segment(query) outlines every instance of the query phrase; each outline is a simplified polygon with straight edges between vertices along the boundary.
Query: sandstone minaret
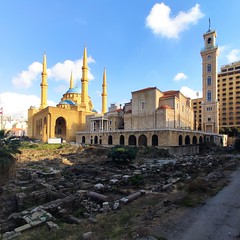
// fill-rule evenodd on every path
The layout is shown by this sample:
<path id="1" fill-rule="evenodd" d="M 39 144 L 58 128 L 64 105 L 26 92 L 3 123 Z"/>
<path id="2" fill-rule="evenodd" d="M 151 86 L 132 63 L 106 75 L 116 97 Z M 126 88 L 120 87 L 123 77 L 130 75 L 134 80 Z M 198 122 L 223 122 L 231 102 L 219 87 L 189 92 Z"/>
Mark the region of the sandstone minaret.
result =
<path id="1" fill-rule="evenodd" d="M 88 73 L 87 56 L 87 51 L 86 46 L 84 47 L 83 60 L 82 72 L 81 87 L 81 107 L 85 109 L 86 113 L 87 112 L 89 111 L 88 106 Z"/>
<path id="2" fill-rule="evenodd" d="M 48 87 L 47 80 L 47 68 L 46 53 L 44 53 L 43 60 L 43 64 L 42 75 L 41 73 L 42 77 L 42 81 L 40 85 L 41 87 L 41 102 L 40 109 L 43 109 L 47 107 L 47 91 Z"/>
<path id="3" fill-rule="evenodd" d="M 102 92 L 102 112 L 103 114 L 107 112 L 107 90 L 106 75 L 106 68 L 104 68 L 103 77 Z"/>
<path id="4" fill-rule="evenodd" d="M 72 89 L 74 85 L 73 74 L 71 70 L 70 83 L 70 89 Z"/>

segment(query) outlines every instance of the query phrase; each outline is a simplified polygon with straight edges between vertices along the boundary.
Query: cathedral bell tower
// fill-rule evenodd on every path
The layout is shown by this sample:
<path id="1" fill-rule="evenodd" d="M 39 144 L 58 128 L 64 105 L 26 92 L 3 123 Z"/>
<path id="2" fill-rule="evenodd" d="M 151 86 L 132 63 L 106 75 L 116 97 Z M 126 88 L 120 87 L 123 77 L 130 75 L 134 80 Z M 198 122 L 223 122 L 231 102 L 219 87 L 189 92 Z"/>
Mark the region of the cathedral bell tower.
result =
<path id="1" fill-rule="evenodd" d="M 210 19 L 209 20 L 209 28 L 207 32 L 203 34 L 204 42 L 204 47 L 201 51 L 202 63 L 202 90 L 203 94 L 202 103 L 202 131 L 207 132 L 215 133 L 219 133 L 219 105 L 217 93 L 217 69 L 218 47 L 216 44 L 216 30 L 211 30 Z"/>

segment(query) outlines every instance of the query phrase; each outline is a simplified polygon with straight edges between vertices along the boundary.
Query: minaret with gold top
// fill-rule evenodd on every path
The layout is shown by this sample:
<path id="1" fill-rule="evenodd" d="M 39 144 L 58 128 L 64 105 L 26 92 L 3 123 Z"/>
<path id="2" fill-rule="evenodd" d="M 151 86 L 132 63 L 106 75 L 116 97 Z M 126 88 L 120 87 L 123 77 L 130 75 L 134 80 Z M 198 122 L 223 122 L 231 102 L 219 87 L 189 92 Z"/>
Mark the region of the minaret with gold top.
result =
<path id="1" fill-rule="evenodd" d="M 103 77 L 102 92 L 102 112 L 103 114 L 107 112 L 107 91 L 106 76 L 106 68 L 104 68 Z"/>
<path id="2" fill-rule="evenodd" d="M 83 60 L 82 72 L 81 87 L 81 107 L 85 109 L 86 112 L 89 112 L 88 105 L 88 73 L 87 56 L 87 50 L 85 45 L 84 49 Z"/>
<path id="3" fill-rule="evenodd" d="M 72 89 L 74 85 L 73 74 L 71 70 L 70 83 L 70 89 Z"/>
<path id="4" fill-rule="evenodd" d="M 47 91 L 48 87 L 47 80 L 47 68 L 46 53 L 44 53 L 43 60 L 43 64 L 42 75 L 41 73 L 42 77 L 42 81 L 40 85 L 41 87 L 41 101 L 40 110 L 46 108 L 47 106 Z"/>

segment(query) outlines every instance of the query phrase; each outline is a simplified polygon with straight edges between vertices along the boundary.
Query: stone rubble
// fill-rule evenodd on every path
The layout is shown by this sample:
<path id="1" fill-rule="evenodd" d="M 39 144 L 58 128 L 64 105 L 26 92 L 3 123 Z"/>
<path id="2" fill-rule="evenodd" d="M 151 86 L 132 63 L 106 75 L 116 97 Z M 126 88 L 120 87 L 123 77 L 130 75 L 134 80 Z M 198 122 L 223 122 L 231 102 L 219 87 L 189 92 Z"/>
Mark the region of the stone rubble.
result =
<path id="1" fill-rule="evenodd" d="M 18 169 L 16 178 L 7 185 L 3 187 L 3 191 L 0 195 L 0 220 L 0 232 L 2 240 L 13 239 L 21 235 L 24 231 L 45 224 L 51 232 L 59 228 L 55 222 L 56 218 L 69 223 L 80 224 L 83 218 L 87 218 L 90 223 L 96 222 L 95 215 L 112 211 L 116 211 L 124 205 L 148 194 L 159 193 L 165 191 L 173 191 L 176 183 L 189 181 L 200 173 L 206 173 L 202 180 L 206 182 L 217 181 L 224 176 L 223 172 L 224 164 L 229 161 L 227 167 L 232 168 L 235 166 L 230 157 L 223 156 L 217 158 L 211 155 L 205 156 L 196 156 L 180 157 L 176 159 L 141 159 L 141 162 L 137 162 L 128 166 L 118 166 L 105 159 L 98 163 L 94 162 L 81 162 L 80 155 L 76 155 L 72 154 L 70 160 L 64 155 L 64 162 L 70 162 L 74 164 L 63 164 L 61 158 L 40 161 L 32 163 L 31 161 L 22 163 Z M 141 186 L 133 185 L 133 179 L 137 180 L 137 176 L 141 176 L 144 180 L 144 190 Z M 83 239 L 92 239 L 92 232 L 83 234 Z M 78 216 L 73 215 L 78 211 L 82 213 Z"/>

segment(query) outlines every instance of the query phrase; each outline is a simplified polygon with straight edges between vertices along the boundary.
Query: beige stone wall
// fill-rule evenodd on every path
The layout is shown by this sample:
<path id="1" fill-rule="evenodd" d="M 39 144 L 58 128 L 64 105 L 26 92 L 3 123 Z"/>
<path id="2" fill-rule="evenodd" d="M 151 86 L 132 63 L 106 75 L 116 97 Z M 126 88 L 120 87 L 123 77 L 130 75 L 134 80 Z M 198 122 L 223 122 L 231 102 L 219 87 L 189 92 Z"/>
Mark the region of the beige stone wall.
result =
<path id="1" fill-rule="evenodd" d="M 33 119 L 33 127 L 32 129 L 34 130 L 33 137 L 40 140 L 45 141 L 49 140 L 48 139 L 48 138 L 52 138 L 59 137 L 56 133 L 56 129 L 55 128 L 56 124 L 56 120 L 61 117 L 65 120 L 64 134 L 64 138 L 67 142 L 71 142 L 76 140 L 76 132 L 79 131 L 85 130 L 85 113 L 72 110 L 59 108 L 55 107 L 47 107 L 34 115 L 32 119 Z"/>
<path id="2" fill-rule="evenodd" d="M 184 130 L 157 130 L 153 131 L 123 131 L 101 132 L 78 132 L 76 136 L 76 142 L 79 144 L 83 143 L 82 142 L 82 137 L 84 136 L 86 140 L 85 144 L 94 144 L 94 140 L 96 137 L 99 141 L 95 144 L 100 144 L 100 139 L 102 140 L 101 144 L 104 145 L 119 145 L 120 143 L 120 137 L 123 136 L 124 138 L 124 145 L 129 145 L 129 137 L 133 135 L 136 139 L 136 146 L 140 146 L 140 139 L 139 141 L 140 136 L 145 136 L 147 139 L 147 146 L 152 146 L 152 135 L 156 135 L 158 139 L 158 145 L 156 146 L 179 146 L 179 136 L 183 137 L 182 138 L 182 145 L 187 145 L 189 144 L 185 144 L 185 138 L 188 136 L 190 140 L 190 144 L 194 143 L 193 142 L 193 138 L 196 137 L 198 145 L 200 142 L 200 137 L 201 137 L 203 141 L 203 133 L 201 132 L 192 131 Z M 112 140 L 112 144 L 109 144 L 109 136 Z M 92 143 L 91 141 L 92 138 Z"/>
<path id="3" fill-rule="evenodd" d="M 163 96 L 162 92 L 155 88 L 151 88 L 149 89 L 144 89 L 139 91 L 133 92 L 132 105 L 132 113 L 126 113 L 124 116 L 124 122 L 125 130 L 136 129 L 134 130 L 142 129 L 169 128 L 184 128 L 193 129 L 194 123 L 194 115 L 190 100 L 183 95 L 179 92 L 176 97 L 175 95 L 158 99 Z M 170 108 L 163 108 L 161 107 L 166 105 Z M 145 106 L 142 106 L 143 102 L 145 102 Z"/>

